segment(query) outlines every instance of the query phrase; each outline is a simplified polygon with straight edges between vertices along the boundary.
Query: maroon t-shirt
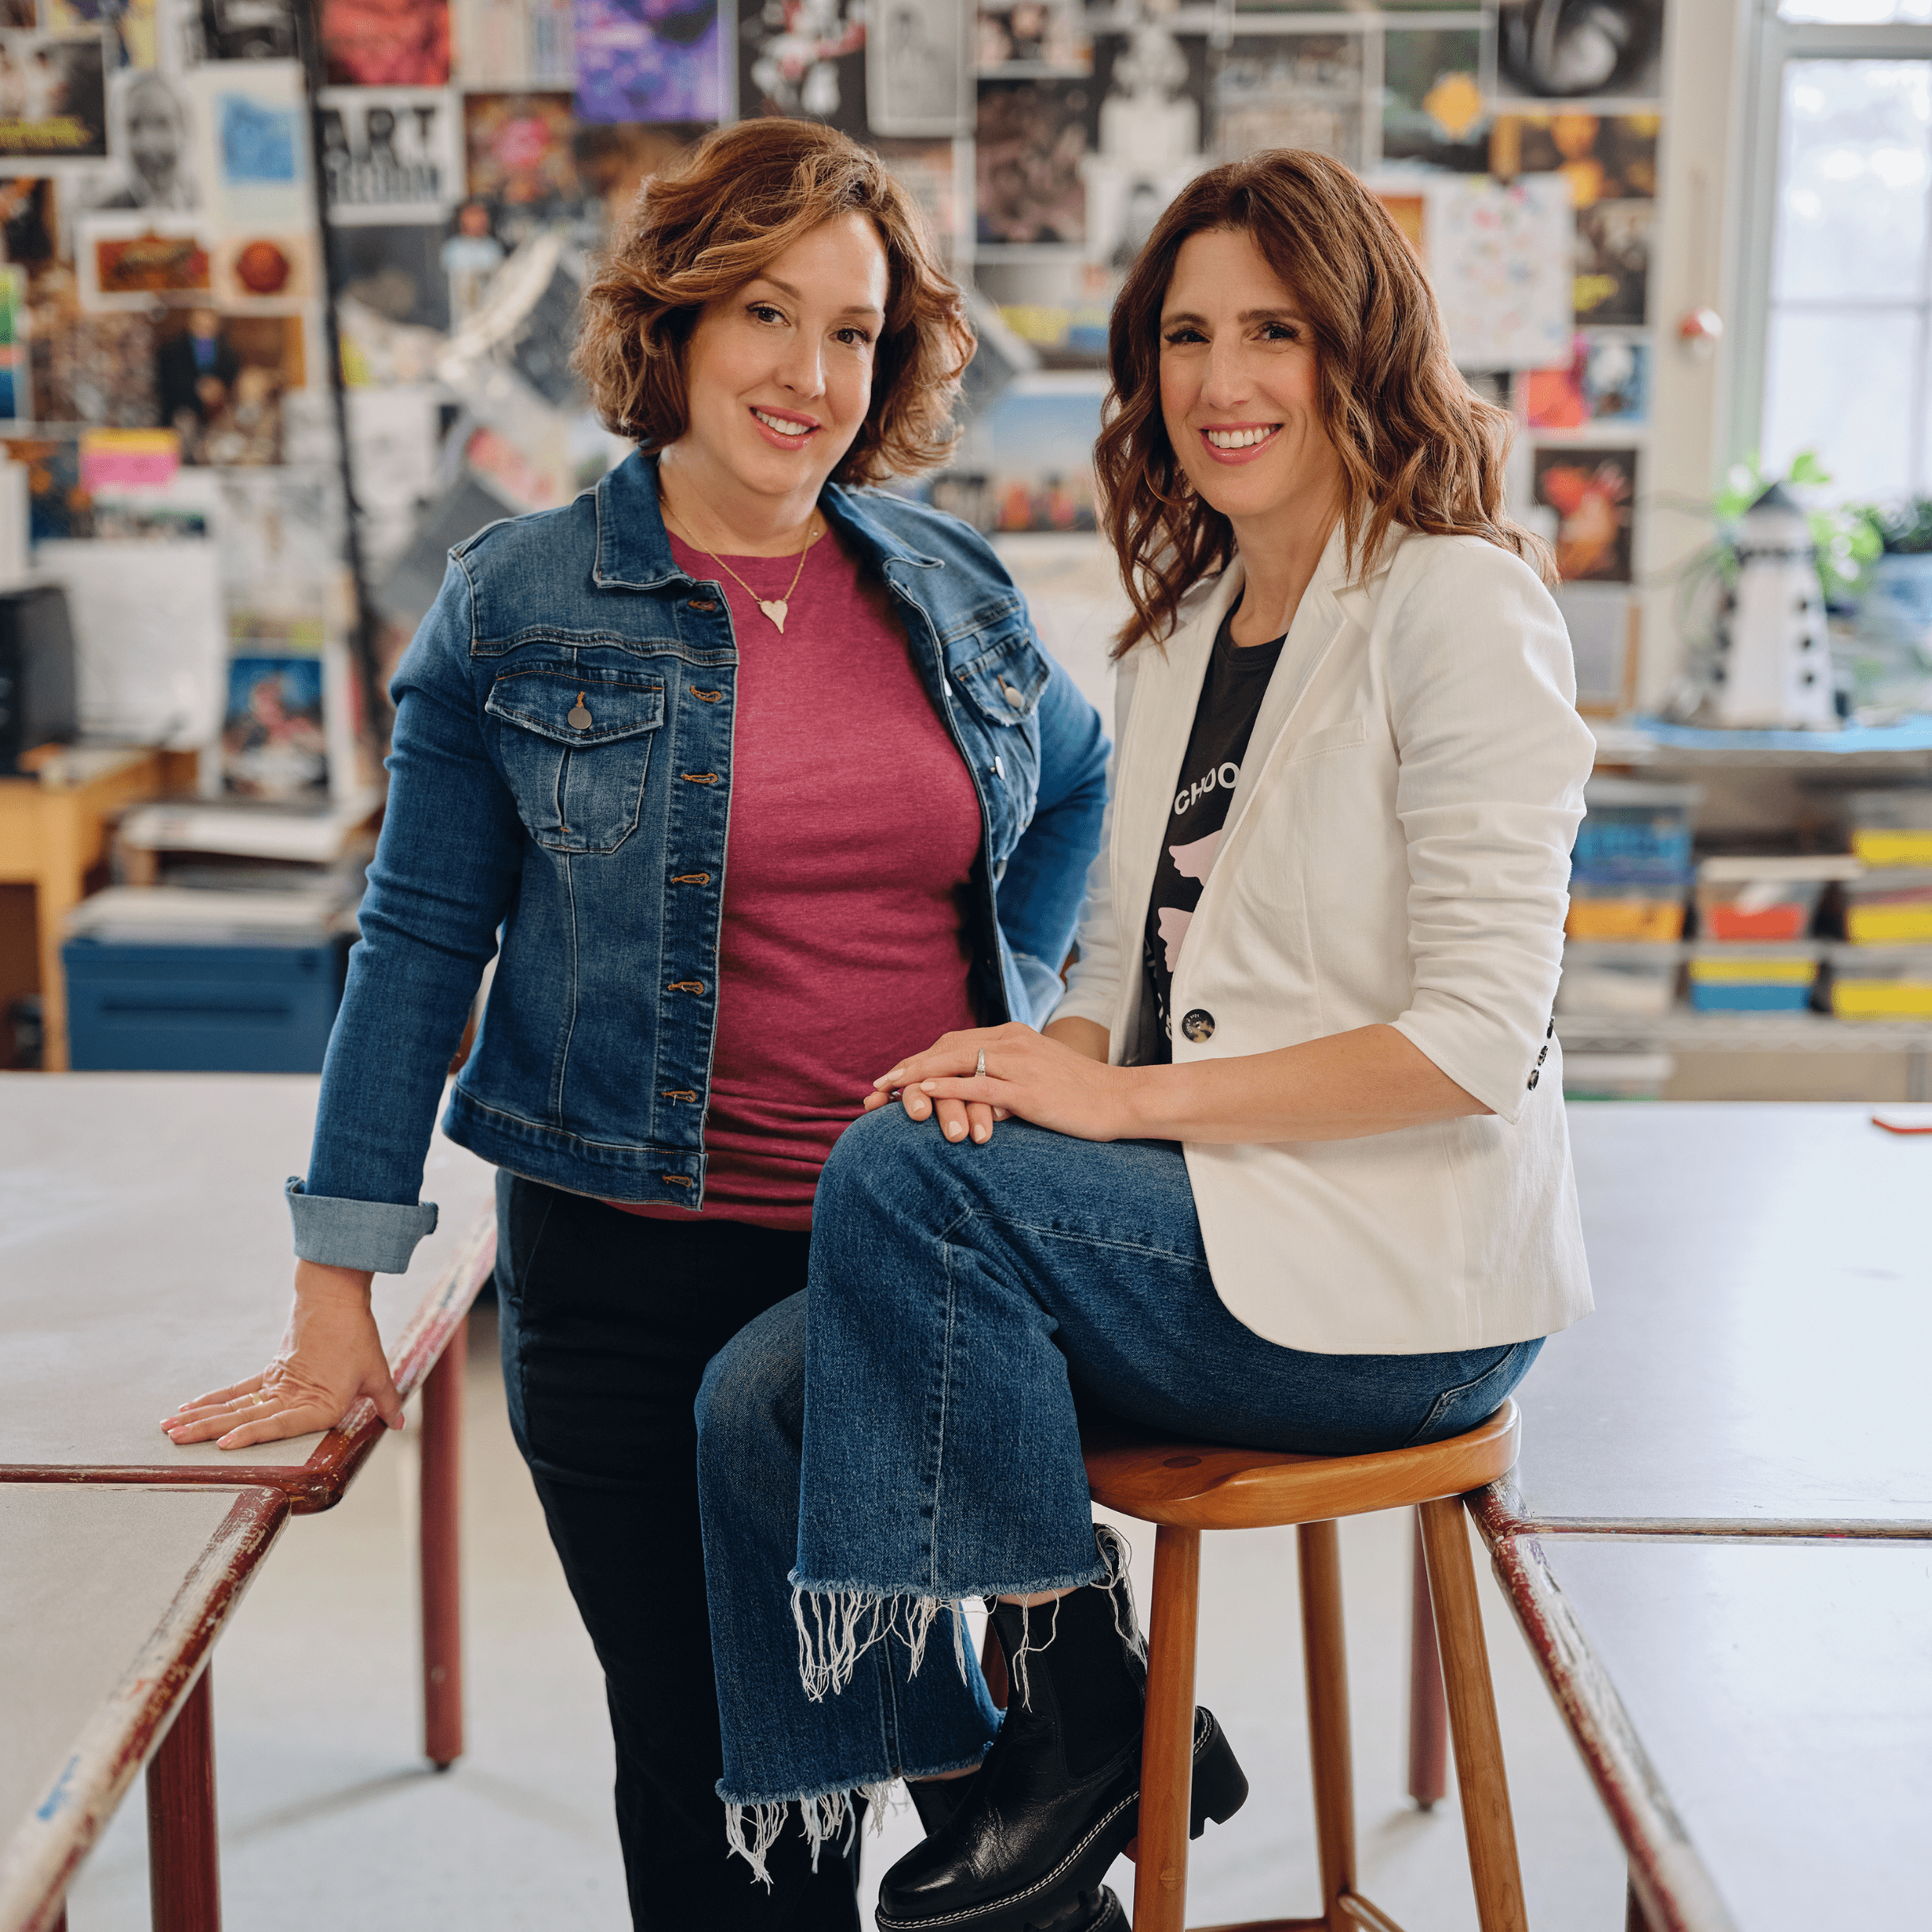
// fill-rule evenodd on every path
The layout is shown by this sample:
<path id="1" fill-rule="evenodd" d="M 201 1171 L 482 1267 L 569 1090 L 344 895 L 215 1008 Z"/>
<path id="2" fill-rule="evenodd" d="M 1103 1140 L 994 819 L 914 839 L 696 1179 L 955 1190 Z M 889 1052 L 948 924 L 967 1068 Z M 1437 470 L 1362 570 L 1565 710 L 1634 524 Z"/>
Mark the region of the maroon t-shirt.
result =
<path id="1" fill-rule="evenodd" d="M 678 566 L 701 580 L 722 580 L 739 652 L 717 993 L 716 1034 L 705 1134 L 708 1163 L 702 1215 L 783 1228 L 808 1229 L 819 1170 L 872 1080 L 945 1032 L 975 1024 L 968 996 L 968 887 L 982 830 L 972 782 L 915 669 L 908 640 L 882 588 L 868 593 L 857 567 L 828 533 L 808 552 L 781 634 L 746 591 L 706 554 L 670 538 Z M 796 557 L 729 557 L 729 563 L 765 598 L 784 597 Z M 691 1209 L 612 1203 L 650 1217 L 689 1217 Z"/>

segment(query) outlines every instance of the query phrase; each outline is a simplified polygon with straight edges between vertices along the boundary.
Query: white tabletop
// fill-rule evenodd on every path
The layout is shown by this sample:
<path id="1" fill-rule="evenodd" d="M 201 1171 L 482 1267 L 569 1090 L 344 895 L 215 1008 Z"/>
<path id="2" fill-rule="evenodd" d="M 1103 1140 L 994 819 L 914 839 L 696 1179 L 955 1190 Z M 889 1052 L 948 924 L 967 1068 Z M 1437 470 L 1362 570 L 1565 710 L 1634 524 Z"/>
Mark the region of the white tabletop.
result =
<path id="1" fill-rule="evenodd" d="M 194 1669 L 288 1514 L 287 1500 L 272 1491 L 78 1484 L 0 1483 L 0 1926 L 17 1926 L 59 1893 L 193 1681 Z"/>
<path id="2" fill-rule="evenodd" d="M 71 1074 L 0 1075 L 0 1468 L 235 1468 L 234 1458 L 209 1443 L 174 1448 L 158 1426 L 181 1401 L 261 1370 L 280 1342 L 293 1264 L 284 1180 L 306 1168 L 319 1083 L 316 1076 Z M 374 1308 L 392 1360 L 398 1336 L 493 1204 L 494 1169 L 437 1135 L 432 1143 L 422 1194 L 441 1208 L 437 1231 L 418 1246 L 407 1275 L 376 1277 Z M 302 1465 L 320 1440 L 313 1434 L 249 1449 L 248 1463 L 262 1468 Z"/>
<path id="3" fill-rule="evenodd" d="M 1680 1861 L 1687 1884 L 1675 1895 L 1690 1925 L 1758 1932 L 1816 1932 L 1823 1926 L 1932 1926 L 1932 1556 L 1929 1543 L 1875 1538 L 1811 1544 L 1621 1537 L 1602 1540 L 1552 1536 L 1535 1540 L 1596 1667 L 1573 1670 L 1566 1688 L 1584 1698 L 1606 1735 L 1628 1741 L 1613 1703 L 1619 1703 L 1654 1777 L 1652 1813 L 1714 1883 L 1715 1900 Z"/>
<path id="4" fill-rule="evenodd" d="M 1925 1362 L 1932 1354 L 1932 1136 L 1900 1137 L 1870 1124 L 1869 1108 L 1852 1105 L 1575 1103 L 1568 1112 L 1597 1312 L 1551 1340 L 1516 1395 L 1524 1415 L 1518 1513 L 1531 1522 L 1603 1518 L 1672 1524 L 1932 1525 L 1932 1430 L 1926 1426 Z"/>

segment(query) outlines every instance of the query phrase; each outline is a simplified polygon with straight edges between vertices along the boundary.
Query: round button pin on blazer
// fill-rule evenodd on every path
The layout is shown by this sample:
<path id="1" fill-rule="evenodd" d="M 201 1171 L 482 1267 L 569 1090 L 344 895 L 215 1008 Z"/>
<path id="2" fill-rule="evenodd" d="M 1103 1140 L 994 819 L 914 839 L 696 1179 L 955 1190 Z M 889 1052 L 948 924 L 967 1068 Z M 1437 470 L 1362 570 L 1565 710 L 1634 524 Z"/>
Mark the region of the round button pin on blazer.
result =
<path id="1" fill-rule="evenodd" d="M 1201 1009 L 1190 1010 L 1183 1018 L 1181 1023 L 1182 1033 L 1190 1042 L 1201 1043 L 1212 1037 L 1216 1029 L 1216 1021 L 1211 1013 Z"/>
<path id="2" fill-rule="evenodd" d="M 572 728 L 580 731 L 590 728 L 593 722 L 592 715 L 584 703 L 585 693 L 580 691 L 576 703 L 567 715 L 567 721 Z"/>

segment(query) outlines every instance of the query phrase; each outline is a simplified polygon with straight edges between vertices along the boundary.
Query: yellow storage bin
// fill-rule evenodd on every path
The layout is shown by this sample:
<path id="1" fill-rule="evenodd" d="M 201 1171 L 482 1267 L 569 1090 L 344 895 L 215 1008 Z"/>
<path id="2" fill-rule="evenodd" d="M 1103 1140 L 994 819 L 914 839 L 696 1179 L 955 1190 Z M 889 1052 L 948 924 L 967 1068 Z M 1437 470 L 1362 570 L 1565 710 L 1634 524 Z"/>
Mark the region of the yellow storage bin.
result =
<path id="1" fill-rule="evenodd" d="M 1698 983 L 1739 983 L 1810 985 L 1816 978 L 1817 964 L 1813 957 L 1725 956 L 1702 954 L 1693 956 L 1690 962 L 1690 979 Z"/>
<path id="2" fill-rule="evenodd" d="M 1883 946 L 1932 942 L 1932 870 L 1890 869 L 1871 871 L 1858 880 L 1844 883 L 1846 937 L 1854 945 Z"/>
<path id="3" fill-rule="evenodd" d="M 1850 840 L 1854 854 L 1869 867 L 1932 867 L 1932 830 L 1922 831 L 1860 828 L 1854 830 Z"/>
<path id="4" fill-rule="evenodd" d="M 1574 890 L 1565 926 L 1568 936 L 1578 940 L 1674 943 L 1682 937 L 1686 909 L 1682 899 L 1634 896 L 1599 897 Z"/>
<path id="5" fill-rule="evenodd" d="M 1835 1016 L 1846 1018 L 1932 1020 L 1932 949 L 1885 952 L 1846 947 L 1832 949 L 1831 1009 Z"/>
<path id="6" fill-rule="evenodd" d="M 1861 791 L 1850 795 L 1846 802 L 1851 823 L 1851 844 L 1854 853 L 1869 867 L 1932 867 L 1932 788 L 1902 787 L 1890 789 Z"/>
<path id="7" fill-rule="evenodd" d="M 1712 1012 L 1799 1012 L 1808 1008 L 1819 967 L 1815 949 L 1797 947 L 1758 950 L 1739 945 L 1693 953 L 1689 962 L 1690 1005 L 1693 1010 Z"/>
<path id="8" fill-rule="evenodd" d="M 1832 1010 L 1835 1016 L 1848 1018 L 1913 1018 L 1932 1020 L 1932 978 L 1920 980 L 1887 979 L 1841 979 L 1835 981 L 1832 990 Z"/>

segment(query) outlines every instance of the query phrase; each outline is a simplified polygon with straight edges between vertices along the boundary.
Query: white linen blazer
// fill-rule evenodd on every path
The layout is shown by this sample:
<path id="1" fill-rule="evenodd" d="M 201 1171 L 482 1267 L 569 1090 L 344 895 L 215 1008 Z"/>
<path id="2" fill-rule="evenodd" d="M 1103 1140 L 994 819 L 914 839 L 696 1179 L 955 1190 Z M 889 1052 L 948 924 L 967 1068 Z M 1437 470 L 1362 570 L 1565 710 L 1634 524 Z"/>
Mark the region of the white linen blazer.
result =
<path id="1" fill-rule="evenodd" d="M 1338 530 L 1296 611 L 1258 715 L 1212 868 L 1185 937 L 1171 988 L 1176 1062 L 1254 1054 L 1386 1021 L 1493 1113 L 1343 1141 L 1184 1146 L 1213 1284 L 1236 1319 L 1270 1341 L 1311 1352 L 1412 1354 L 1493 1346 L 1550 1334 L 1591 1308 L 1552 1014 L 1560 963 L 1570 858 L 1594 743 L 1575 710 L 1572 659 L 1561 615 L 1533 570 L 1483 539 L 1396 533 L 1365 580 L 1350 585 Z M 1108 834 L 1091 872 L 1077 961 L 1055 1016 L 1079 1015 L 1107 1027 L 1115 1064 L 1130 1057 L 1141 995 L 1141 935 L 1159 851 L 1214 637 L 1243 579 L 1239 563 L 1191 591 L 1165 647 L 1144 640 L 1121 662 Z M 1211 1037 L 1191 1040 L 1179 1022 L 1196 1011 L 1212 1018 Z"/>

